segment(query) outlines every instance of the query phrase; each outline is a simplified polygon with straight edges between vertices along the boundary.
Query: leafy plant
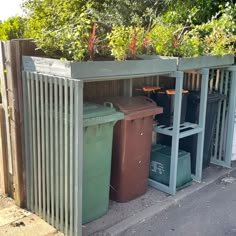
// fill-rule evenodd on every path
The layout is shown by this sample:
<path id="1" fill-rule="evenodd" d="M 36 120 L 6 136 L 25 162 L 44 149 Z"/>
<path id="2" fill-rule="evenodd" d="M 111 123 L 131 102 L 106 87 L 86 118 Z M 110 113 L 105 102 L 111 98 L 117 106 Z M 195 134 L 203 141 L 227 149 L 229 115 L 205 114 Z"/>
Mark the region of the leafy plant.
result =
<path id="1" fill-rule="evenodd" d="M 29 0 L 24 2 L 24 8 L 27 14 L 27 36 L 34 39 L 38 47 L 44 51 L 48 56 L 54 57 L 65 58 L 71 60 L 83 60 L 88 50 L 86 43 L 86 35 L 91 31 L 94 20 L 91 14 L 91 10 L 93 5 L 91 1 L 86 2 L 79 0 L 64 0 L 66 1 L 58 0 L 53 1 L 47 0 Z"/>
<path id="2" fill-rule="evenodd" d="M 229 4 L 228 4 L 225 9 L 222 5 L 221 9 L 218 14 L 210 19 L 212 20 L 207 23 L 202 25 L 201 28 L 205 30 L 206 31 L 208 31 L 205 37 L 205 42 L 206 46 L 205 53 L 211 53 L 212 55 L 216 55 L 235 54 L 235 50 L 234 45 L 236 41 L 236 4 L 233 6 Z"/>
<path id="3" fill-rule="evenodd" d="M 191 25 L 199 25 L 205 23 L 206 23 L 211 20 L 211 17 L 216 15 L 221 9 L 221 5 L 222 6 L 226 9 L 227 5 L 232 5 L 236 2 L 233 0 L 227 0 L 229 1 L 221 0 L 184 0 L 186 1 L 180 0 L 171 0 L 167 6 L 167 9 L 163 15 L 163 16 L 167 22 L 176 24 Z"/>
<path id="4" fill-rule="evenodd" d="M 187 57 L 196 57 L 202 55 L 204 51 L 204 42 L 200 35 L 198 31 L 194 30 L 192 30 L 183 35 L 183 37 L 180 41 L 178 47 L 178 56 Z"/>
<path id="5" fill-rule="evenodd" d="M 182 27 L 181 25 L 177 24 L 178 25 L 173 25 L 167 24 L 158 19 L 157 22 L 150 31 L 147 35 L 154 50 L 156 54 L 167 56 L 170 56 L 178 54 L 177 53 L 176 49 L 176 45 L 177 41 L 176 40 L 177 34 Z"/>
<path id="6" fill-rule="evenodd" d="M 115 59 L 119 61 L 124 60 L 127 58 L 129 45 L 129 36 L 130 32 L 129 28 L 126 27 L 122 25 L 120 26 L 113 26 L 111 33 L 110 32 L 107 36 L 108 41 L 109 39 L 109 46 L 111 49 L 111 53 L 115 58 Z"/>
<path id="7" fill-rule="evenodd" d="M 25 0 L 23 4 L 26 14 L 26 26 L 23 27 L 24 32 L 15 36 L 10 33 L 3 32 L 4 27 L 0 27 L 0 37 L 6 39 L 18 36 L 24 34 L 26 37 L 33 38 L 39 48 L 44 50 L 48 56 L 73 60 L 94 60 L 96 54 L 108 55 L 110 53 L 114 56 L 116 60 L 124 60 L 128 58 L 136 59 L 138 54 L 144 53 L 154 53 L 167 56 L 183 56 L 192 57 L 205 54 L 220 55 L 231 53 L 235 53 L 236 17 L 236 5 L 230 0 L 226 3 L 222 0 L 188 0 L 184 1 L 162 0 L 161 1 L 149 0 L 139 1 L 141 0 L 100 0 L 96 1 L 92 0 Z M 13 32 L 17 32 L 17 27 L 13 28 Z"/>
<path id="8" fill-rule="evenodd" d="M 140 26 L 134 26 L 126 27 L 122 25 L 123 26 L 113 26 L 112 30 L 107 36 L 108 41 L 109 39 L 109 47 L 111 48 L 111 52 L 115 59 L 121 61 L 119 60 L 124 60 L 130 57 L 133 59 L 137 59 L 137 54 L 141 53 L 143 48 L 144 34 L 144 28 Z"/>
<path id="9" fill-rule="evenodd" d="M 1 22 L 0 23 L 0 40 L 8 40 L 12 39 L 23 38 L 24 37 L 25 27 L 25 19 L 21 17 L 17 16 L 13 17 L 11 17 L 6 20 L 7 21 Z"/>

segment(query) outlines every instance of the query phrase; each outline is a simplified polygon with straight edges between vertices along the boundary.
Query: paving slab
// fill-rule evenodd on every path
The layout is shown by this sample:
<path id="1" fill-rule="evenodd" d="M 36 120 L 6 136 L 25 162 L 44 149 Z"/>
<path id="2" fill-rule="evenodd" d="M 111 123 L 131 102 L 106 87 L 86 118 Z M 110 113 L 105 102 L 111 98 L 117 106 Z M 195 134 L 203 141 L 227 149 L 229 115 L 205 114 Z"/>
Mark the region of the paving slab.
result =
<path id="1" fill-rule="evenodd" d="M 3 227 L 0 227 L 0 235 L 9 236 L 43 236 L 56 232 L 56 229 L 51 226 L 41 219 L 32 213 L 31 215 L 23 218 L 19 220 L 13 222 Z"/>
<path id="2" fill-rule="evenodd" d="M 4 196 L 0 196 L 0 236 L 56 236 L 61 236 L 63 235 L 54 228 L 39 217 L 30 212 L 16 206 L 14 201 L 11 199 Z"/>

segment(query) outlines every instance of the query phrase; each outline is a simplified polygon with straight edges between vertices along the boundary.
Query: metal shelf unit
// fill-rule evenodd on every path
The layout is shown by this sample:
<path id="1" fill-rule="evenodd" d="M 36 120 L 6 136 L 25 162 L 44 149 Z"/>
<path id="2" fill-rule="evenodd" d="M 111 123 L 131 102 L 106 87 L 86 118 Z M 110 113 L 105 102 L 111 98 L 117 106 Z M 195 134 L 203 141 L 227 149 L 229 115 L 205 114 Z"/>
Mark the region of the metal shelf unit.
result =
<path id="1" fill-rule="evenodd" d="M 204 133 L 206 110 L 208 87 L 209 73 L 209 69 L 202 69 L 195 72 L 201 75 L 201 84 L 200 103 L 199 122 L 198 124 L 186 123 L 180 124 L 181 108 L 182 100 L 183 78 L 183 72 L 179 71 L 175 72 L 176 83 L 175 84 L 175 91 L 174 112 L 174 116 L 173 125 L 168 127 L 164 126 L 158 126 L 154 128 L 156 132 L 167 135 L 172 136 L 171 155 L 170 173 L 169 186 L 165 185 L 153 180 L 149 179 L 149 185 L 160 190 L 175 196 L 176 190 L 177 171 L 178 159 L 179 143 L 179 139 L 192 135 L 196 134 L 198 135 L 197 142 L 196 174 L 192 176 L 195 181 L 200 182 L 202 174 L 202 163 L 204 140 Z"/>

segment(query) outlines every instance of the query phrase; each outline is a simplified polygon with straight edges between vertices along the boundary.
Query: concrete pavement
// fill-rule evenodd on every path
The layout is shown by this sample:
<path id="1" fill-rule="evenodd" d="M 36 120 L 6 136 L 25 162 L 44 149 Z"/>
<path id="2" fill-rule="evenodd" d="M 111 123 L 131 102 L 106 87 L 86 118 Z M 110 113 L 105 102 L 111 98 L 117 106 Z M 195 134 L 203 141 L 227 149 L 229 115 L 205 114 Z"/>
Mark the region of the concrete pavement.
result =
<path id="1" fill-rule="evenodd" d="M 230 174 L 201 190 L 177 203 L 176 205 L 161 213 L 154 216 L 148 220 L 141 223 L 131 228 L 122 234 L 124 236 L 168 236 L 235 236 L 236 234 L 236 180 L 236 170 Z"/>

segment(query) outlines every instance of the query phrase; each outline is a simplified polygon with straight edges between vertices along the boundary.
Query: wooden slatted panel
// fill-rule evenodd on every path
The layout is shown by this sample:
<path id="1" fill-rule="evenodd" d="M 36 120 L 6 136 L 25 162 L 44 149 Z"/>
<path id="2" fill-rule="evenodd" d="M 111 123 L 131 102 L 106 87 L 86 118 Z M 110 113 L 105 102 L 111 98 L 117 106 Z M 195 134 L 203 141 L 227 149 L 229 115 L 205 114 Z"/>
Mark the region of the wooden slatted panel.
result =
<path id="1" fill-rule="evenodd" d="M 114 81 L 116 80 L 112 81 L 95 82 L 85 83 L 84 86 L 84 100 L 87 101 L 91 101 L 96 102 L 96 100 L 105 98 L 109 97 L 118 96 L 122 96 L 123 94 L 123 81 L 121 80 Z"/>

